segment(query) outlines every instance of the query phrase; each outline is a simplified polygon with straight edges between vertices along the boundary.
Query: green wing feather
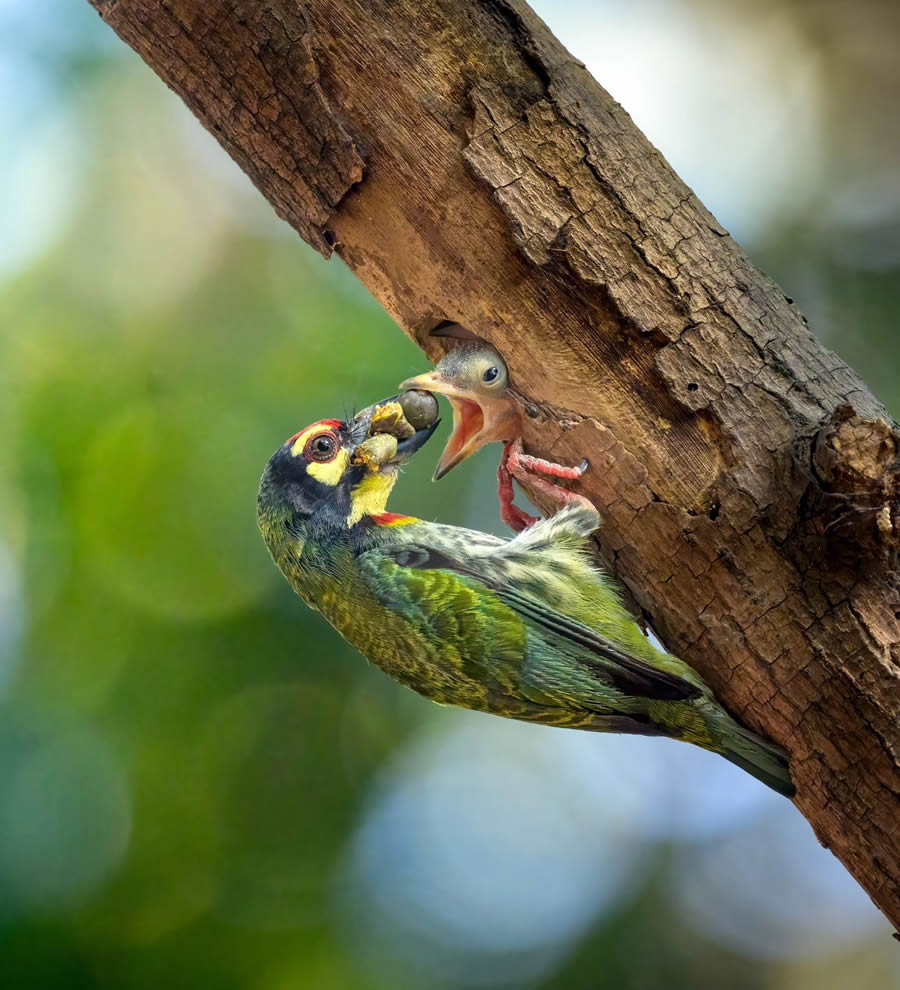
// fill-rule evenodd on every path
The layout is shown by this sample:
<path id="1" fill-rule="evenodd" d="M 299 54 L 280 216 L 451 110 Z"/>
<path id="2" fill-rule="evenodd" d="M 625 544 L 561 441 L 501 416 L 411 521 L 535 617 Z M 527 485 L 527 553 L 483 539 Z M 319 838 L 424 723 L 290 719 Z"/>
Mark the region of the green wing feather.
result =
<path id="1" fill-rule="evenodd" d="M 570 664 L 563 680 L 582 689 L 582 703 L 591 708 L 593 703 L 608 709 L 618 696 L 663 701 L 688 701 L 703 693 L 695 684 L 629 653 L 602 634 L 515 587 L 500 576 L 489 555 L 472 555 L 464 560 L 444 547 L 430 547 L 421 542 L 384 545 L 360 557 L 393 561 L 395 568 L 382 572 L 382 594 L 391 594 L 390 607 L 403 609 L 407 616 L 435 630 L 435 622 L 459 621 L 448 617 L 458 611 L 457 600 L 463 588 L 476 596 L 480 615 L 495 618 L 481 630 L 486 637 L 468 642 L 457 637 L 452 641 L 461 652 L 471 652 L 474 660 L 499 675 L 499 664 L 513 662 L 519 676 L 527 666 L 534 672 L 534 661 L 545 661 L 560 673 L 556 660 Z M 516 657 L 503 648 L 503 633 L 514 625 L 522 636 L 529 627 L 535 632 L 539 656 L 527 657 L 525 643 Z M 506 672 L 505 680 L 511 680 L 511 672 Z M 571 670 L 573 662 L 581 670 Z M 402 588 L 402 601 L 396 597 Z"/>
<path id="2" fill-rule="evenodd" d="M 426 523 L 403 527 L 402 532 L 359 554 L 360 570 L 373 597 L 407 626 L 417 630 L 432 672 L 418 686 L 407 676 L 407 682 L 435 700 L 543 723 L 599 730 L 674 736 L 719 753 L 783 794 L 794 794 L 785 753 L 737 723 L 715 701 L 701 678 L 679 659 L 656 650 L 628 618 L 614 590 L 583 554 L 585 535 L 591 519 L 559 515 L 532 528 L 530 539 L 490 542 L 473 543 L 467 531 Z M 615 628 L 621 635 L 614 640 L 603 634 Z"/>
<path id="3" fill-rule="evenodd" d="M 489 693 L 516 692 L 516 675 L 527 649 L 525 624 L 515 611 L 481 586 L 444 569 L 417 569 L 400 563 L 389 548 L 381 547 L 361 553 L 358 557 L 360 573 L 377 602 L 402 621 L 402 630 L 383 629 L 383 636 L 399 639 L 398 645 L 427 656 L 431 673 L 441 675 L 442 687 L 435 693 L 434 682 L 418 689 L 438 701 L 476 707 L 474 695 L 483 690 Z M 418 656 L 397 659 L 393 672 L 402 676 L 405 672 L 396 668 L 417 662 Z"/>

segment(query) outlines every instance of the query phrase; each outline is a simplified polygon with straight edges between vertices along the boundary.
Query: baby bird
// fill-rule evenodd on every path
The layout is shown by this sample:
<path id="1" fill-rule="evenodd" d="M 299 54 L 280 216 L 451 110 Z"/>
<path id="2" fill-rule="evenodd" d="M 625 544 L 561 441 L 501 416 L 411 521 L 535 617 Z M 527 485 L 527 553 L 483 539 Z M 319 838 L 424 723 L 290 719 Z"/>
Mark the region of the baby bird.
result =
<path id="1" fill-rule="evenodd" d="M 432 332 L 432 336 L 455 337 L 464 341 L 452 350 L 430 371 L 406 380 L 400 387 L 406 389 L 420 389 L 443 395 L 449 400 L 453 413 L 453 429 L 434 474 L 437 481 L 459 463 L 487 444 L 500 441 L 505 445 L 498 470 L 498 493 L 502 520 L 516 532 L 520 532 L 538 520 L 514 505 L 513 478 L 529 485 L 559 506 L 570 504 L 590 504 L 586 499 L 553 483 L 548 478 L 578 480 L 588 467 L 586 459 L 578 467 L 568 467 L 525 454 L 522 447 L 522 426 L 520 409 L 508 390 L 509 380 L 506 364 L 493 346 L 475 337 L 457 324 L 446 323 Z"/>

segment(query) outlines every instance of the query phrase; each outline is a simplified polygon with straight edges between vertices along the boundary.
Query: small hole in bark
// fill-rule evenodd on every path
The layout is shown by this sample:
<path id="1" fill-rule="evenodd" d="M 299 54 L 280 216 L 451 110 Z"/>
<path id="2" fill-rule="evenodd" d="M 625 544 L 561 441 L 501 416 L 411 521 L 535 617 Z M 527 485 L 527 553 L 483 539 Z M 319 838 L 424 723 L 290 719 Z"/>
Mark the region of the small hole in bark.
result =
<path id="1" fill-rule="evenodd" d="M 332 230 L 326 229 L 323 235 L 327 245 L 332 248 L 337 244 L 337 235 Z"/>
<path id="2" fill-rule="evenodd" d="M 894 617 L 899 620 L 900 620 L 900 610 L 898 610 L 894 612 Z"/>
<path id="3" fill-rule="evenodd" d="M 687 390 L 691 392 L 697 391 L 699 387 L 697 383 L 691 383 L 687 384 Z"/>
<path id="4" fill-rule="evenodd" d="M 718 517 L 720 509 L 720 504 L 717 499 L 710 507 L 708 512 L 708 516 L 710 520 L 714 520 Z"/>

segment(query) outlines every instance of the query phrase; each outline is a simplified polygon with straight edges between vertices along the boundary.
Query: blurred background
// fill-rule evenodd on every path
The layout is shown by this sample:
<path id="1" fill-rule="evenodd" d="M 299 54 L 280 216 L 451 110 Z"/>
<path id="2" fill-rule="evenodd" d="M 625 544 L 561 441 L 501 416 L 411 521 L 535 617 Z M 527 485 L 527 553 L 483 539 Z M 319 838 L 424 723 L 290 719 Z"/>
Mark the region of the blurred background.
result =
<path id="1" fill-rule="evenodd" d="M 887 924 L 794 808 L 725 762 L 682 744 L 544 729 L 431 706 L 366 664 L 294 597 L 267 557 L 253 519 L 257 477 L 273 449 L 301 426 L 390 394 L 424 359 L 336 259 L 326 264 L 286 228 L 184 107 L 103 24 L 83 0 L 0 0 L 0 676 L 0 987 L 10 988 L 436 988 L 884 990 L 900 986 L 900 950 Z M 896 415 L 900 410 L 900 9 L 894 0 L 697 0 L 541 3 L 537 10 L 626 108 L 710 208 L 807 313 L 815 330 L 858 370 Z M 500 532 L 491 456 L 469 462 L 437 487 L 427 481 L 440 441 L 406 475 L 391 508 Z"/>

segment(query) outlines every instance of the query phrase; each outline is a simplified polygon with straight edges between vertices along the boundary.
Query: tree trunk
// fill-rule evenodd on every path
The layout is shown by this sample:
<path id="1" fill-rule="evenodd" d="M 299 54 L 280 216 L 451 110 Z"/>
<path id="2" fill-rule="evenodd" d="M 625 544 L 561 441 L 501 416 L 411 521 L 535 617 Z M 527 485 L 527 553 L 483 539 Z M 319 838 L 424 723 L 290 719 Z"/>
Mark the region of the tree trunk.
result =
<path id="1" fill-rule="evenodd" d="M 900 823 L 897 534 L 899 434 L 856 374 L 818 343 L 790 299 L 755 267 L 617 105 L 521 0 L 90 0 L 105 19 L 191 107 L 284 218 L 327 258 L 334 249 L 404 328 L 434 358 L 442 346 L 426 334 L 438 320 L 453 319 L 499 346 L 526 414 L 525 447 L 564 462 L 591 461 L 581 489 L 605 515 L 599 550 L 668 646 L 702 673 L 721 700 L 747 724 L 790 750 L 799 809 L 896 926 L 900 923 Z"/>

